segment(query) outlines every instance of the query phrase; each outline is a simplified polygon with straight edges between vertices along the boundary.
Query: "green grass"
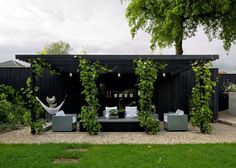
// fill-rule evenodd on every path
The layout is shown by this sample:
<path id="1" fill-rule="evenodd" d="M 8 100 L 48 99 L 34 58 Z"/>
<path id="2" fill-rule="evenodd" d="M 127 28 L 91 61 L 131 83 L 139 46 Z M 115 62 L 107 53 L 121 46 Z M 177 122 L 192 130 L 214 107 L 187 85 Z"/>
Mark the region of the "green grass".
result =
<path id="1" fill-rule="evenodd" d="M 103 145 L 69 144 L 56 144 L 26 145 L 0 144 L 0 168 L 16 168 L 20 167 L 22 168 L 26 167 L 35 168 L 46 168 L 57 167 L 61 168 L 68 167 L 91 168 L 159 168 L 157 167 L 166 168 L 234 168 L 236 164 L 236 144 L 212 144 L 190 145 Z M 59 157 L 78 158 L 80 159 L 78 163 L 68 163 L 58 164 L 52 163 L 54 159 Z M 88 152 L 82 152 L 78 151 L 70 152 L 66 151 L 67 148 L 88 148 Z"/>

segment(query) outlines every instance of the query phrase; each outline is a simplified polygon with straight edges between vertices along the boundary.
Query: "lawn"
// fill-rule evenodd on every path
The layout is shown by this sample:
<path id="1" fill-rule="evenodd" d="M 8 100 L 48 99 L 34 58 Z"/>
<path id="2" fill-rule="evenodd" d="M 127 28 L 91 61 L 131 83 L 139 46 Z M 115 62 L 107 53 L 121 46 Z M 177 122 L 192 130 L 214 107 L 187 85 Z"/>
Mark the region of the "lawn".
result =
<path id="1" fill-rule="evenodd" d="M 157 167 L 166 168 L 180 168 L 184 167 L 189 168 L 208 168 L 212 167 L 217 168 L 233 168 L 236 164 L 236 144 L 210 144 L 188 145 L 98 145 L 76 144 L 56 144 L 26 145 L 0 144 L 0 168 L 7 168 L 28 167 L 33 168 L 64 167 L 95 168 L 139 168 L 159 168 Z M 71 160 L 76 162 L 74 163 L 61 163 L 67 160 L 64 158 L 79 159 L 77 160 Z M 56 159 L 60 158 L 62 159 L 57 160 Z"/>

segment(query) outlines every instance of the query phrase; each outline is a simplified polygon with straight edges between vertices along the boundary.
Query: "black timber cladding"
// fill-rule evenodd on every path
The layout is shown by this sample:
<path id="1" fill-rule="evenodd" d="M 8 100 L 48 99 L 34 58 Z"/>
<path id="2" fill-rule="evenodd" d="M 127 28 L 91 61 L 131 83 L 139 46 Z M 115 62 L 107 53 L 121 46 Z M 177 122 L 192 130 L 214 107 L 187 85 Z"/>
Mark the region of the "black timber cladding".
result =
<path id="1" fill-rule="evenodd" d="M 31 69 L 27 67 L 0 67 L 0 84 L 10 85 L 17 89 L 20 89 L 26 86 L 26 79 L 31 76 Z"/>

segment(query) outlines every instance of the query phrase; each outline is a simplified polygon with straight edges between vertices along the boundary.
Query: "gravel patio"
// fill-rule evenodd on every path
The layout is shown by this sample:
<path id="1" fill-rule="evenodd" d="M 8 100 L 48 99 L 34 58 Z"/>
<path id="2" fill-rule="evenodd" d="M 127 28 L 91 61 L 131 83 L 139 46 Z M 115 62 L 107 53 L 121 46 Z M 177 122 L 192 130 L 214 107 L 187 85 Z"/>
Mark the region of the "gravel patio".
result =
<path id="1" fill-rule="evenodd" d="M 123 144 L 121 143 L 130 144 L 186 144 L 209 143 L 236 143 L 236 127 L 220 123 L 213 123 L 213 132 L 209 135 L 201 134 L 198 129 L 194 128 L 189 124 L 189 130 L 185 132 L 168 132 L 163 129 L 163 123 L 161 123 L 161 131 L 156 135 L 147 135 L 142 132 L 102 132 L 98 135 L 94 136 L 91 136 L 86 133 L 78 132 L 53 132 L 50 130 L 41 134 L 32 136 L 30 133 L 30 128 L 26 127 L 22 128 L 22 129 L 0 134 L 0 143 L 4 143 L 8 144 L 10 143 L 24 144 L 55 143 L 79 143 L 102 144 Z"/>

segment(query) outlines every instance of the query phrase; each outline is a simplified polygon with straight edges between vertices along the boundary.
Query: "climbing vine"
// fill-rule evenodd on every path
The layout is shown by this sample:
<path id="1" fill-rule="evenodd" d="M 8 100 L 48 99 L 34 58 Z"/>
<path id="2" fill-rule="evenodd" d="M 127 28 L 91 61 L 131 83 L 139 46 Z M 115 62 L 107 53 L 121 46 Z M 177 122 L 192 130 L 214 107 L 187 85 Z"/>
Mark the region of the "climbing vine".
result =
<path id="1" fill-rule="evenodd" d="M 212 95 L 214 92 L 213 88 L 216 84 L 216 82 L 212 81 L 211 78 L 211 73 L 209 67 L 210 69 L 211 64 L 209 63 L 205 63 L 201 61 L 196 61 L 196 62 L 192 64 L 192 68 L 195 74 L 195 85 L 192 90 L 192 94 L 190 118 L 191 121 L 193 126 L 199 127 L 201 132 L 204 133 L 208 133 L 208 134 L 212 132 L 212 128 L 210 124 L 212 117 L 213 113 L 210 107 L 210 102 Z"/>
<path id="2" fill-rule="evenodd" d="M 86 128 L 88 133 L 92 135 L 96 135 L 100 131 L 101 127 L 100 123 L 96 120 L 97 113 L 99 109 L 100 105 L 97 98 L 98 90 L 96 83 L 97 78 L 98 80 L 99 75 L 103 73 L 108 72 L 108 69 L 100 64 L 99 62 L 89 62 L 87 59 L 83 58 L 79 58 L 79 64 L 78 69 L 80 73 L 80 80 L 82 85 L 84 89 L 82 93 L 85 97 L 86 105 L 82 106 L 80 118 L 81 118 L 83 127 Z"/>
<path id="3" fill-rule="evenodd" d="M 51 75 L 58 75 L 58 72 L 54 69 L 52 68 L 50 64 L 46 62 L 43 58 L 39 57 L 38 57 L 34 59 L 33 59 L 31 63 L 32 63 L 32 72 L 33 72 L 36 79 L 38 81 L 39 79 L 42 75 L 44 71 L 44 69 L 47 69 Z"/>
<path id="4" fill-rule="evenodd" d="M 38 82 L 43 73 L 44 69 L 47 69 L 51 75 L 55 75 L 59 74 L 52 68 L 50 64 L 46 62 L 43 58 L 42 58 L 39 57 L 32 60 L 31 65 L 33 75 L 32 76 L 34 77 L 29 77 L 26 82 L 26 88 L 25 88 L 21 90 L 23 93 L 27 103 L 26 102 L 27 108 L 29 108 L 31 111 L 31 133 L 33 134 L 41 132 L 44 123 L 43 121 L 39 119 L 39 117 L 44 111 L 39 103 L 35 98 L 35 96 L 39 93 L 39 89 Z"/>
<path id="5" fill-rule="evenodd" d="M 140 111 L 139 117 L 140 125 L 145 128 L 145 132 L 148 133 L 155 134 L 160 131 L 159 130 L 159 123 L 151 113 L 152 113 L 152 100 L 154 89 L 154 85 L 157 79 L 158 75 L 158 71 L 160 71 L 164 69 L 166 65 L 162 63 L 156 63 L 149 59 L 142 60 L 141 59 L 137 60 L 134 60 L 134 64 L 136 65 L 135 69 L 135 73 L 138 77 L 139 82 L 138 84 L 140 95 L 139 93 L 140 98 L 139 101 L 140 107 L 141 113 Z"/>

